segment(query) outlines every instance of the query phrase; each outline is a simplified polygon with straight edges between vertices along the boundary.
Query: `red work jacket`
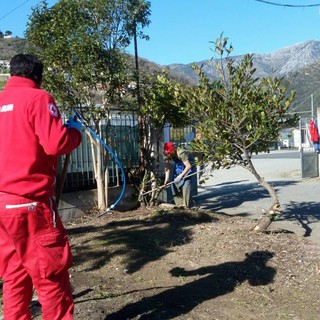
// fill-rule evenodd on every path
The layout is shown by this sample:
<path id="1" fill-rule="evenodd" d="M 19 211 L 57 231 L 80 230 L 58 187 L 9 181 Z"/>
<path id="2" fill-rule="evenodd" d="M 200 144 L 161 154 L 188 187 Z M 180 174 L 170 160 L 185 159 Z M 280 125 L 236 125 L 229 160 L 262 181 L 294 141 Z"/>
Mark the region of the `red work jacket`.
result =
<path id="1" fill-rule="evenodd" d="M 45 91 L 40 89 L 32 80 L 22 77 L 12 76 L 9 80 L 4 89 L 0 94 L 0 192 L 20 195 L 32 199 L 41 199 L 53 196 L 57 171 L 58 157 L 64 154 L 68 154 L 81 143 L 81 135 L 79 131 L 75 129 L 68 129 L 63 126 L 60 113 L 51 95 Z"/>

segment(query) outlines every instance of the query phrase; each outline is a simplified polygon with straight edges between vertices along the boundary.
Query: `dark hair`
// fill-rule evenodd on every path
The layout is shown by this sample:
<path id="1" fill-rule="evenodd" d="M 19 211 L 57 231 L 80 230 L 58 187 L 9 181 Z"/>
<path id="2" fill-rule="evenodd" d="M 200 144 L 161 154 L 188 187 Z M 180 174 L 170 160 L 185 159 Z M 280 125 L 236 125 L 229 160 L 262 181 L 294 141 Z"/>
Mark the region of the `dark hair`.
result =
<path id="1" fill-rule="evenodd" d="M 43 69 L 43 65 L 41 61 L 35 56 L 30 54 L 17 54 L 11 59 L 10 64 L 10 75 L 14 76 L 18 76 L 26 78 L 33 80 L 36 84 L 40 85 L 42 80 Z"/>

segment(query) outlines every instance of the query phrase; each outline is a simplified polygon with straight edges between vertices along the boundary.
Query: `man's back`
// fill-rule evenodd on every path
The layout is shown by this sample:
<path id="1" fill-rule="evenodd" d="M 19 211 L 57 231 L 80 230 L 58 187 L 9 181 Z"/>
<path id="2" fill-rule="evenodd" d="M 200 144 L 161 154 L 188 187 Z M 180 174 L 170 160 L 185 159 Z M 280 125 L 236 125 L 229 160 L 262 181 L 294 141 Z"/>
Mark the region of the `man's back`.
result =
<path id="1" fill-rule="evenodd" d="M 0 191 L 24 196 L 33 199 L 51 196 L 53 195 L 53 188 L 55 180 L 58 157 L 60 154 L 67 153 L 74 149 L 79 142 L 76 132 L 74 143 L 70 143 L 70 139 L 66 133 L 67 128 L 62 128 L 61 117 L 52 97 L 46 92 L 38 88 L 32 80 L 20 77 L 11 77 L 8 82 L 4 90 L 0 94 L 0 160 L 1 164 L 0 181 Z"/>

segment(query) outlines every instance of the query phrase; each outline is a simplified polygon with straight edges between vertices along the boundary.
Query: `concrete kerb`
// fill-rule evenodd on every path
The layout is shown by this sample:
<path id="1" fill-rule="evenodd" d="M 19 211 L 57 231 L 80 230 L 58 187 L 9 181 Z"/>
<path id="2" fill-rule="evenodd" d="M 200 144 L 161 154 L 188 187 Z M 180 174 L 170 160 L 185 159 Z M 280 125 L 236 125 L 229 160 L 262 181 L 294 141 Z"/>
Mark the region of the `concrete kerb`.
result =
<path id="1" fill-rule="evenodd" d="M 92 210 L 97 207 L 98 200 L 97 199 L 97 190 L 96 189 L 92 190 L 86 190 L 74 192 L 62 193 L 59 205 L 59 212 L 62 222 L 69 222 L 81 217 L 85 215 L 85 213 Z M 123 211 L 132 210 L 137 208 L 137 202 L 135 194 L 137 192 L 135 188 L 131 186 L 127 186 L 124 195 L 118 204 L 115 210 L 119 211 Z M 109 195 L 110 205 L 114 203 L 118 198 L 121 192 L 121 187 L 114 187 L 109 189 Z"/>

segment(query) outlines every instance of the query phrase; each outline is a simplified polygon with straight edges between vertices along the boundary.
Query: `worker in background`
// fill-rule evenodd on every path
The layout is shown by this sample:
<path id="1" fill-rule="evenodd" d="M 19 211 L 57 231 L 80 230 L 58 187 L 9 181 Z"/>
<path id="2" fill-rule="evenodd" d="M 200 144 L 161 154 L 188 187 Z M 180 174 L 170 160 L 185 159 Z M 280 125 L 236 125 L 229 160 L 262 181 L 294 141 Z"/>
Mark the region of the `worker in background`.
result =
<path id="1" fill-rule="evenodd" d="M 177 206 L 183 206 L 190 209 L 191 203 L 191 178 L 192 177 L 188 176 L 194 172 L 194 167 L 192 164 L 192 160 L 188 151 L 182 148 L 176 148 L 172 142 L 166 142 L 164 145 L 165 167 L 165 185 L 172 181 L 171 188 L 174 201 Z"/>

